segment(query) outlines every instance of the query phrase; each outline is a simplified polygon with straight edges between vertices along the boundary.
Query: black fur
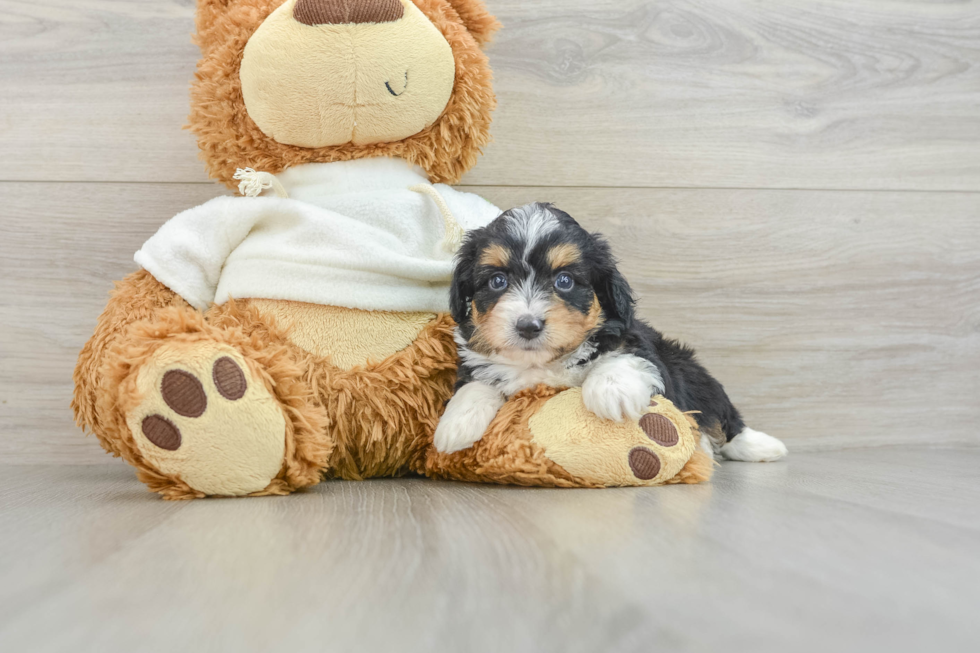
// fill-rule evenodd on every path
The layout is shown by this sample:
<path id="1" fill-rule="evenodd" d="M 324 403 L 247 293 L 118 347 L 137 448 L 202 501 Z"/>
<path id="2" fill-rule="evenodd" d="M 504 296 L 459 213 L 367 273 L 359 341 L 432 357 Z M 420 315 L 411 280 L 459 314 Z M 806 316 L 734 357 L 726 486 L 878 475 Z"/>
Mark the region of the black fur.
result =
<path id="1" fill-rule="evenodd" d="M 601 235 L 588 233 L 571 216 L 549 204 L 538 204 L 516 210 L 546 210 L 560 227 L 542 237 L 523 258 L 516 253 L 524 252 L 525 244 L 506 227 L 515 210 L 507 211 L 486 227 L 469 232 L 458 254 L 450 296 L 451 313 L 458 325 L 460 335 L 468 342 L 473 334 L 472 305 L 482 313 L 491 309 L 500 295 L 487 286 L 489 280 L 496 272 L 504 272 L 514 279 L 526 278 L 532 270 L 537 272 L 540 284 L 552 284 L 551 278 L 542 271 L 550 268 L 543 259 L 553 246 L 564 243 L 574 244 L 581 253 L 580 261 L 561 269 L 572 275 L 576 283 L 574 292 L 563 297 L 566 304 L 586 313 L 593 303 L 593 292 L 601 307 L 603 322 L 588 338 L 597 348 L 589 360 L 609 351 L 623 351 L 646 359 L 657 367 L 665 384 L 664 395 L 683 411 L 700 411 L 694 416 L 702 429 L 713 429 L 717 424 L 729 442 L 743 430 L 744 423 L 719 382 L 698 362 L 693 349 L 666 337 L 648 324 L 635 318 L 633 293 L 628 283 L 619 271 L 608 244 Z M 492 244 L 500 245 L 514 254 L 506 268 L 480 266 L 481 255 Z M 472 380 L 472 371 L 461 365 L 458 374 L 457 389 Z"/>
<path id="2" fill-rule="evenodd" d="M 664 337 L 660 332 L 644 322 L 637 320 L 631 329 L 624 334 L 622 344 L 624 349 L 655 364 L 661 373 L 665 386 L 664 395 L 683 411 L 701 411 L 694 416 L 700 427 L 709 428 L 716 424 L 720 425 L 727 441 L 731 441 L 745 426 L 740 414 L 728 397 L 723 387 L 697 360 L 693 349 L 675 340 Z"/>

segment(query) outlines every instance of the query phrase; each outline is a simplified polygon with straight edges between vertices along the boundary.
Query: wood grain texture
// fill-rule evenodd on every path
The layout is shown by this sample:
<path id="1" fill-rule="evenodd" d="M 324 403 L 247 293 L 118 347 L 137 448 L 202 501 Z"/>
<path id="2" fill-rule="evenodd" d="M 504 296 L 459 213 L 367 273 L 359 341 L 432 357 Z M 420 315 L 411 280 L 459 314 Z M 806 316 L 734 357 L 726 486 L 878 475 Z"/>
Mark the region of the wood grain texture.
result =
<path id="1" fill-rule="evenodd" d="M 706 0 L 540 0 L 535 2 L 487 0 L 505 26 L 489 50 L 499 97 L 492 145 L 466 183 L 484 185 L 829 188 L 980 190 L 980 1 L 782 0 L 767 3 Z M 187 114 L 187 90 L 198 54 L 191 42 L 193 0 L 42 0 L 0 0 L 0 147 L 0 180 L 204 181 L 192 135 L 180 131 Z"/>
<path id="2" fill-rule="evenodd" d="M 969 651 L 980 643 L 974 612 L 980 597 L 980 492 L 975 482 L 980 449 L 881 449 L 796 455 L 773 465 L 723 464 L 711 485 L 602 490 L 540 490 L 406 480 L 330 482 L 290 497 L 167 503 L 148 493 L 125 465 L 0 467 L 0 649 L 7 651 L 340 651 L 504 651 L 544 653 L 682 651 Z"/>
<path id="3" fill-rule="evenodd" d="M 482 189 L 487 197 L 505 206 L 541 199 L 554 201 L 589 228 L 606 234 L 639 298 L 639 314 L 667 334 L 693 345 L 708 368 L 721 380 L 751 426 L 786 439 L 790 446 L 839 447 L 921 441 L 980 442 L 976 426 L 980 415 L 980 323 L 980 197 L 975 194 L 727 190 L 529 189 Z"/>
<path id="4" fill-rule="evenodd" d="M 114 281 L 137 269 L 132 255 L 161 224 L 181 210 L 201 203 L 221 193 L 220 188 L 199 184 L 176 185 L 6 183 L 0 186 L 5 205 L 0 227 L 0 434 L 0 460 L 29 458 L 37 462 L 98 462 L 104 457 L 93 435 L 85 439 L 73 424 L 69 405 L 72 389 L 71 378 L 78 352 L 94 331 L 96 320 L 104 307 Z"/>
<path id="5" fill-rule="evenodd" d="M 979 443 L 980 410 L 980 238 L 980 203 L 976 194 L 794 191 L 494 188 L 465 188 L 506 207 L 534 200 L 550 200 L 607 235 L 639 297 L 639 313 L 668 334 L 694 344 L 707 366 L 723 383 L 752 426 L 780 436 L 795 450 L 895 443 Z M 71 371 L 78 351 L 90 335 L 112 283 L 134 268 L 132 253 L 170 216 L 221 192 L 200 184 L 37 184 L 0 183 L 8 211 L 0 226 L 0 398 L 0 458 L 9 462 L 101 462 L 104 456 L 93 438 L 84 439 L 70 420 Z M 930 217 L 941 216 L 940 229 Z"/>

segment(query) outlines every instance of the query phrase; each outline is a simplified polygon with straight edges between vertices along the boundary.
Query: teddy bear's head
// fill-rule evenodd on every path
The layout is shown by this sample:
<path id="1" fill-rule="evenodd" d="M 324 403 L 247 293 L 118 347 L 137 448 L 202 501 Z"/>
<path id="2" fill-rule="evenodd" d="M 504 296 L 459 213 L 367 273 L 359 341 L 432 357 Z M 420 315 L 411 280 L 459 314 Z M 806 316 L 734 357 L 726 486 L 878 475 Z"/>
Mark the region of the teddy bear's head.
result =
<path id="1" fill-rule="evenodd" d="M 480 49 L 499 25 L 479 0 L 198 0 L 197 39 L 202 51 L 192 95 L 190 129 L 195 132 L 210 175 L 233 187 L 235 169 L 247 167 L 273 173 L 301 163 L 340 161 L 373 156 L 397 156 L 423 167 L 434 181 L 453 183 L 475 163 L 480 148 L 489 141 L 490 114 L 495 104 L 488 61 Z"/>

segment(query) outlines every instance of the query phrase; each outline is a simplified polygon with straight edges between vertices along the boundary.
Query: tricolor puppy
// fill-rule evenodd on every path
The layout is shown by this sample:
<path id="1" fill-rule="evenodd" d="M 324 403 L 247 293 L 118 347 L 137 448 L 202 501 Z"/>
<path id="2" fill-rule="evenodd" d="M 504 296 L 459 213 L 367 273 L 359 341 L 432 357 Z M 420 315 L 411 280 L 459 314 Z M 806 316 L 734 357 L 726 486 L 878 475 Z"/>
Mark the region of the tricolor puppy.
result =
<path id="1" fill-rule="evenodd" d="M 558 387 L 581 387 L 584 406 L 599 417 L 616 421 L 638 419 L 653 395 L 662 394 L 684 411 L 695 411 L 705 450 L 738 461 L 773 461 L 785 455 L 786 449 L 780 440 L 746 427 L 721 385 L 697 361 L 692 349 L 668 338 L 634 316 L 634 302 L 629 285 L 618 270 L 605 240 L 586 231 L 570 216 L 548 204 L 535 203 L 507 211 L 484 228 L 470 232 L 458 254 L 450 298 L 451 312 L 457 323 L 456 338 L 460 360 L 456 390 L 435 432 L 435 446 L 441 452 L 461 451 L 480 439 L 506 398 L 521 390 L 543 384 Z"/>

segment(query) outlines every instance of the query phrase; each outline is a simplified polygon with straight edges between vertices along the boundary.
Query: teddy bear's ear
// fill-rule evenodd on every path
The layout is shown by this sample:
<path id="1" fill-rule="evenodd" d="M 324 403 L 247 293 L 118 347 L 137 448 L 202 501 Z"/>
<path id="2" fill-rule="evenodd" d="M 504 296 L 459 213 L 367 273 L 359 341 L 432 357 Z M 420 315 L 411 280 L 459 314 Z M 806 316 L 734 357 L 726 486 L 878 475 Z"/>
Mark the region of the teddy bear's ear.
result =
<path id="1" fill-rule="evenodd" d="M 197 0 L 197 10 L 199 14 L 207 14 L 220 13 L 226 10 L 230 5 L 235 4 L 238 0 Z"/>
<path id="2" fill-rule="evenodd" d="M 199 32 L 204 32 L 212 26 L 216 20 L 226 14 L 232 6 L 238 4 L 240 0 L 197 0 L 196 24 Z"/>
<path id="3" fill-rule="evenodd" d="M 486 9 L 483 0 L 447 0 L 459 16 L 464 25 L 481 47 L 490 41 L 492 36 L 501 26 L 495 17 Z"/>
<path id="4" fill-rule="evenodd" d="M 227 44 L 230 40 L 255 30 L 266 17 L 282 5 L 287 0 L 197 0 L 197 9 L 195 19 L 196 30 L 195 41 L 205 55 L 213 47 Z"/>

